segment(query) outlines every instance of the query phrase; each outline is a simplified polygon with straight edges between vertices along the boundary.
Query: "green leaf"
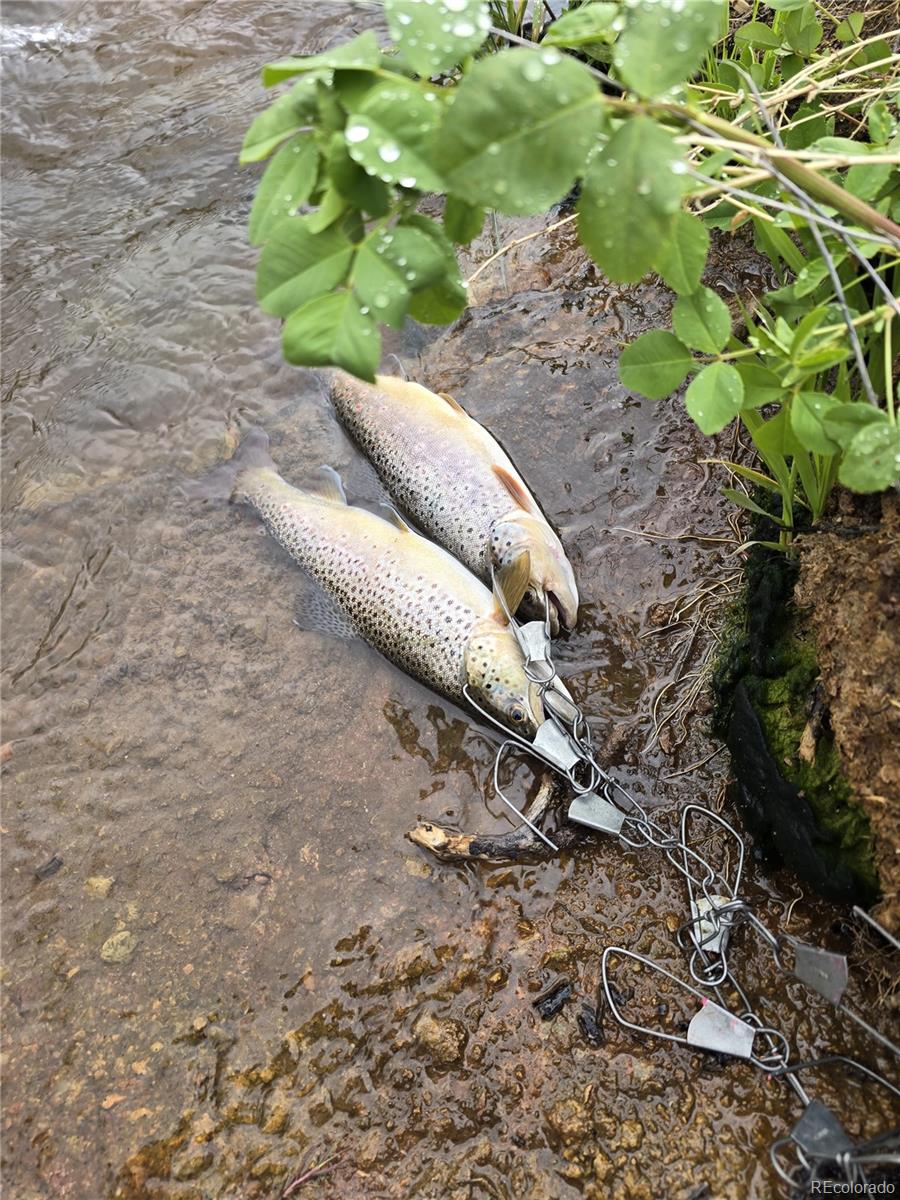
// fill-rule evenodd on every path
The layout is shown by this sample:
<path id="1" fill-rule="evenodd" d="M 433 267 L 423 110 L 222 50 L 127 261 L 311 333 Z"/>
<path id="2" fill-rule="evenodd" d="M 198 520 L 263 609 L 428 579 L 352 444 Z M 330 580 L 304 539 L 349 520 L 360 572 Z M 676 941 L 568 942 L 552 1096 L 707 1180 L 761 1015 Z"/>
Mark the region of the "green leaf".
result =
<path id="1" fill-rule="evenodd" d="M 695 293 L 680 296 L 673 307 L 672 319 L 675 332 L 684 343 L 693 349 L 706 353 L 715 354 L 724 349 L 731 332 L 731 315 L 725 303 L 708 287 L 700 287 Z"/>
<path id="2" fill-rule="evenodd" d="M 777 48 L 781 46 L 782 39 L 767 25 L 758 21 L 752 21 L 738 28 L 734 35 L 735 44 L 759 48 Z"/>
<path id="3" fill-rule="evenodd" d="M 322 196 L 319 207 L 305 217 L 305 223 L 310 232 L 319 233 L 327 229 L 337 221 L 347 211 L 347 202 L 341 194 L 332 186 L 328 186 Z"/>
<path id="4" fill-rule="evenodd" d="M 754 227 L 756 235 L 762 247 L 776 267 L 780 266 L 778 259 L 783 259 L 795 273 L 800 273 L 806 264 L 807 260 L 802 252 L 783 229 L 769 223 L 755 222 Z"/>
<path id="5" fill-rule="evenodd" d="M 282 338 L 284 356 L 289 363 L 306 366 L 337 366 L 362 379 L 373 382 L 380 359 L 381 340 L 377 326 L 370 315 L 363 313 L 358 298 L 350 291 L 341 291 L 311 301 L 295 311 L 285 322 Z"/>
<path id="6" fill-rule="evenodd" d="M 314 80 L 304 79 L 275 101 L 254 119 L 243 140 L 239 161 L 243 164 L 263 160 L 284 140 L 311 123 L 316 113 L 316 92 Z"/>
<path id="7" fill-rule="evenodd" d="M 823 258 L 817 258 L 808 263 L 798 275 L 794 284 L 794 294 L 799 299 L 814 292 L 825 279 L 829 278 L 828 264 Z M 839 266 L 847 257 L 846 252 L 832 254 L 835 266 Z"/>
<path id="8" fill-rule="evenodd" d="M 627 120 L 590 162 L 578 206 L 578 224 L 581 241 L 593 259 L 610 278 L 623 282 L 636 282 L 648 272 L 662 251 L 680 205 L 683 165 L 678 147 L 669 133 L 647 116 L 636 116 Z"/>
<path id="9" fill-rule="evenodd" d="M 463 200 L 450 195 L 445 202 L 443 218 L 444 229 L 453 242 L 462 245 L 467 245 L 481 233 L 486 213 L 482 207 L 469 204 Z"/>
<path id="10" fill-rule="evenodd" d="M 790 426 L 786 409 L 782 408 L 777 414 L 751 430 L 753 441 L 772 469 L 777 474 L 772 464 L 780 459 L 792 457 L 802 450 Z"/>
<path id="11" fill-rule="evenodd" d="M 668 236 L 661 246 L 653 266 L 667 284 L 680 294 L 690 293 L 698 289 L 708 253 L 710 238 L 708 231 L 700 219 L 687 212 L 680 211 L 675 214 Z"/>
<path id="12" fill-rule="evenodd" d="M 735 365 L 742 379 L 745 390 L 744 407 L 758 408 L 771 403 L 780 402 L 784 395 L 784 386 L 774 372 L 758 364 L 743 362 Z"/>
<path id="13" fill-rule="evenodd" d="M 374 314 L 377 319 L 397 328 L 401 327 L 413 292 L 422 290 L 441 279 L 445 272 L 445 257 L 441 248 L 426 233 L 415 227 L 399 224 L 388 230 L 376 230 L 359 245 L 350 280 L 360 299 Z"/>
<path id="14" fill-rule="evenodd" d="M 468 302 L 468 294 L 458 274 L 455 278 L 446 278 L 429 288 L 413 296 L 409 311 L 410 316 L 422 324 L 439 325 L 448 324 L 453 321 L 466 309 Z"/>
<path id="15" fill-rule="evenodd" d="M 321 73 L 328 70 L 340 68 L 373 69 L 381 65 L 382 57 L 375 33 L 368 30 L 349 41 L 316 55 L 292 58 L 268 64 L 263 68 L 262 81 L 264 86 L 269 87 L 297 74 L 312 72 Z"/>
<path id="16" fill-rule="evenodd" d="M 794 364 L 784 377 L 785 384 L 789 385 L 797 382 L 809 375 L 819 372 L 846 360 L 853 354 L 848 342 L 834 342 L 823 345 L 817 345 L 809 350 L 805 350 L 795 358 Z"/>
<path id="17" fill-rule="evenodd" d="M 440 107 L 436 91 L 424 90 L 412 82 L 399 79 L 383 83 L 369 92 L 361 108 L 348 118 L 345 135 L 350 157 L 366 170 L 387 183 L 399 183 L 402 187 L 441 192 L 445 190 L 443 181 L 432 166 L 426 144 L 440 119 Z"/>
<path id="18" fill-rule="evenodd" d="M 332 80 L 332 88 L 345 112 L 351 112 L 360 107 L 372 90 L 384 81 L 384 75 L 390 75 L 395 79 L 403 79 L 403 76 L 387 72 L 383 68 L 379 71 L 371 70 L 334 70 Z"/>
<path id="19" fill-rule="evenodd" d="M 836 39 L 843 44 L 848 44 L 858 39 L 863 26 L 865 18 L 863 12 L 853 12 L 839 22 L 835 32 Z"/>
<path id="20" fill-rule="evenodd" d="M 717 39 L 722 8 L 720 0 L 692 0 L 687 5 L 681 0 L 635 0 L 626 7 L 627 23 L 625 29 L 614 45 L 613 60 L 620 77 L 630 89 L 644 96 L 658 96 L 688 79 L 700 65 L 707 51 Z"/>
<path id="21" fill-rule="evenodd" d="M 790 12 L 804 7 L 808 2 L 808 0 L 765 0 L 767 7 L 779 12 Z"/>
<path id="22" fill-rule="evenodd" d="M 784 524 L 761 506 L 755 502 L 742 492 L 738 490 L 727 487 L 721 489 L 723 495 L 739 506 L 758 515 L 763 516 L 772 521 L 777 525 Z"/>
<path id="23" fill-rule="evenodd" d="M 844 182 L 845 188 L 860 199 L 870 202 L 876 200 L 882 190 L 896 173 L 897 169 L 896 164 L 886 163 L 876 163 L 871 165 L 859 164 L 851 166 L 847 172 Z M 858 147 L 856 153 L 859 154 L 864 148 Z"/>
<path id="24" fill-rule="evenodd" d="M 588 3 L 579 8 L 565 12 L 549 26 L 541 43 L 546 46 L 553 45 L 573 48 L 601 41 L 613 42 L 617 33 L 611 27 L 620 11 L 619 5 L 611 3 Z"/>
<path id="25" fill-rule="evenodd" d="M 888 418 L 885 411 L 865 402 L 838 403 L 826 412 L 823 419 L 824 432 L 844 450 L 848 447 L 860 429 L 871 424 L 889 424 Z"/>
<path id="26" fill-rule="evenodd" d="M 819 138 L 829 135 L 833 126 L 833 118 L 828 116 L 822 111 L 821 103 L 818 99 L 809 104 L 803 104 L 792 115 L 793 128 L 786 129 L 783 134 L 784 145 L 789 149 L 804 149 Z"/>
<path id="27" fill-rule="evenodd" d="M 406 63 L 421 76 L 435 75 L 459 63 L 479 49 L 487 37 L 490 27 L 487 5 L 480 0 L 436 0 L 426 4 L 420 0 L 385 0 L 384 6 L 391 35 Z"/>
<path id="28" fill-rule="evenodd" d="M 258 245 L 265 241 L 279 222 L 295 213 L 309 197 L 316 182 L 318 163 L 318 151 L 314 139 L 308 134 L 295 136 L 276 153 L 267 167 L 257 187 L 250 213 L 248 233 L 251 244 Z"/>
<path id="29" fill-rule="evenodd" d="M 830 409 L 837 406 L 837 402 L 827 394 L 809 391 L 800 391 L 793 399 L 790 406 L 790 416 L 791 426 L 798 440 L 806 449 L 818 454 L 830 455 L 839 452 L 840 446 L 827 434 L 824 424 L 824 418 Z"/>
<path id="30" fill-rule="evenodd" d="M 858 431 L 847 448 L 838 473 L 839 482 L 857 492 L 866 493 L 881 491 L 892 485 L 900 476 L 900 429 L 894 425 L 879 422 L 868 424 Z"/>
<path id="31" fill-rule="evenodd" d="M 421 214 L 415 213 L 405 217 L 404 224 L 419 230 L 428 236 L 439 249 L 443 257 L 443 276 L 435 283 L 414 295 L 409 310 L 410 315 L 416 320 L 425 324 L 446 324 L 456 319 L 467 306 L 468 295 L 460 275 L 458 261 L 452 244 L 437 223 Z"/>
<path id="32" fill-rule="evenodd" d="M 867 114 L 867 126 L 871 142 L 876 145 L 885 145 L 892 137 L 896 123 L 885 101 L 879 100 L 871 106 Z"/>
<path id="33" fill-rule="evenodd" d="M 550 48 L 532 51 L 516 49 L 480 59 L 460 83 L 435 140 L 434 165 L 447 182 L 449 191 L 471 204 L 483 205 L 512 216 L 539 213 L 566 195 L 584 166 L 602 119 L 602 103 L 590 73 L 581 63 Z"/>
<path id="34" fill-rule="evenodd" d="M 777 481 L 758 471 L 741 464 L 727 460 L 714 459 L 708 461 L 723 465 L 735 474 L 759 486 L 776 493 L 780 493 L 780 486 Z"/>
<path id="35" fill-rule="evenodd" d="M 643 334 L 625 348 L 619 359 L 619 376 L 624 386 L 652 399 L 662 399 L 678 388 L 687 377 L 693 361 L 689 351 L 673 334 L 662 330 L 653 330 Z"/>
<path id="36" fill-rule="evenodd" d="M 390 208 L 390 190 L 382 180 L 370 175 L 348 155 L 344 135 L 340 132 L 333 135 L 327 159 L 328 173 L 333 187 L 341 197 L 358 209 L 376 217 L 386 216 Z"/>
<path id="37" fill-rule="evenodd" d="M 343 130 L 346 119 L 346 113 L 335 90 L 322 78 L 316 77 L 314 81 L 317 95 L 317 119 L 315 123 L 317 135 L 321 135 L 320 140 L 327 144 L 328 139 L 336 132 Z"/>
<path id="38" fill-rule="evenodd" d="M 709 435 L 714 434 L 725 428 L 740 411 L 744 400 L 743 382 L 737 370 L 729 364 L 715 362 L 705 367 L 692 381 L 687 390 L 685 401 L 688 412 L 703 433 Z"/>
<path id="39" fill-rule="evenodd" d="M 807 3 L 802 7 L 789 13 L 784 24 L 784 35 L 791 48 L 799 55 L 806 57 L 810 56 L 822 40 L 823 34 L 823 28 L 816 18 L 813 3 Z"/>
<path id="40" fill-rule="evenodd" d="M 257 267 L 256 292 L 260 305 L 264 311 L 284 318 L 312 298 L 329 292 L 345 279 L 355 248 L 340 229 L 333 227 L 322 232 L 312 232 L 306 219 L 294 219 L 280 223 L 264 247 Z"/>

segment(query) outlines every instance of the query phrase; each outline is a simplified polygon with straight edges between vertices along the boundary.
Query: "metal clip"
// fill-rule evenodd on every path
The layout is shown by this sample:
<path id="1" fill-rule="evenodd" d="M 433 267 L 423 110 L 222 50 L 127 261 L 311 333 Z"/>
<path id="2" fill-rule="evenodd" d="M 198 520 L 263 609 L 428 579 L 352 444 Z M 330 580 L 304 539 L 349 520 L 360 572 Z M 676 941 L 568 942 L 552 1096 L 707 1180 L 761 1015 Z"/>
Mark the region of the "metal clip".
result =
<path id="1" fill-rule="evenodd" d="M 531 743 L 534 749 L 539 755 L 565 773 L 569 773 L 583 758 L 582 752 L 570 736 L 553 719 L 547 719 L 540 725 Z"/>
<path id="2" fill-rule="evenodd" d="M 726 1054 L 759 1063 L 753 1056 L 753 1041 L 760 1029 L 735 1016 L 709 999 L 698 990 L 646 957 L 619 947 L 607 947 L 601 959 L 601 977 L 606 1000 L 614 1017 L 620 1024 L 637 1032 L 675 1042 L 684 1045 Z M 629 1022 L 619 1011 L 611 990 L 609 979 L 609 959 L 612 955 L 633 960 L 669 979 L 700 1003 L 700 1008 L 691 1019 L 686 1036 L 670 1033 Z"/>
<path id="3" fill-rule="evenodd" d="M 794 950 L 795 960 L 793 971 L 795 977 L 835 1005 L 840 1005 L 849 977 L 848 961 L 844 955 L 817 948 L 793 939 L 788 939 Z"/>
<path id="4" fill-rule="evenodd" d="M 528 666 L 544 662 L 550 666 L 550 679 L 555 672 L 550 659 L 550 642 L 544 622 L 538 621 L 529 622 L 523 625 L 518 625 L 511 621 L 511 627 Z"/>
<path id="5" fill-rule="evenodd" d="M 853 1143 L 834 1114 L 824 1104 L 817 1100 L 812 1100 L 806 1108 L 802 1116 L 792 1129 L 790 1137 L 809 1157 L 834 1159 L 840 1154 L 853 1149 Z"/>
<path id="6" fill-rule="evenodd" d="M 687 1031 L 687 1044 L 749 1060 L 753 1055 L 753 1043 L 757 1029 L 712 1001 L 706 1001 L 703 1008 L 692 1018 Z"/>
<path id="7" fill-rule="evenodd" d="M 689 933 L 692 940 L 698 950 L 721 956 L 726 951 L 731 931 L 730 924 L 723 922 L 718 914 L 727 905 L 731 902 L 730 898 L 722 895 L 701 896 L 698 901 L 690 897 L 691 920 Z"/>
<path id="8" fill-rule="evenodd" d="M 611 803 L 592 790 L 577 796 L 572 800 L 567 813 L 569 819 L 595 830 L 613 835 L 618 835 L 625 820 L 625 814 Z"/>
<path id="9" fill-rule="evenodd" d="M 548 689 L 543 696 L 544 707 L 563 724 L 572 731 L 582 715 L 577 705 L 562 690 Z"/>
<path id="10" fill-rule="evenodd" d="M 691 958 L 691 975 L 696 981 L 714 985 L 722 982 L 727 972 L 726 954 L 734 917 L 734 910 L 728 911 L 735 903 L 743 871 L 744 849 L 742 839 L 726 820 L 706 807 L 690 803 L 683 811 L 680 829 L 683 874 L 686 880 L 691 918 L 687 928 L 695 948 Z M 737 861 L 733 871 L 729 871 L 730 854 L 721 869 L 717 870 L 693 850 L 690 842 L 691 824 L 700 817 L 717 825 L 731 837 L 737 848 Z M 706 875 L 698 880 L 690 868 L 695 862 L 705 866 Z M 708 890 L 716 884 L 716 892 Z"/>

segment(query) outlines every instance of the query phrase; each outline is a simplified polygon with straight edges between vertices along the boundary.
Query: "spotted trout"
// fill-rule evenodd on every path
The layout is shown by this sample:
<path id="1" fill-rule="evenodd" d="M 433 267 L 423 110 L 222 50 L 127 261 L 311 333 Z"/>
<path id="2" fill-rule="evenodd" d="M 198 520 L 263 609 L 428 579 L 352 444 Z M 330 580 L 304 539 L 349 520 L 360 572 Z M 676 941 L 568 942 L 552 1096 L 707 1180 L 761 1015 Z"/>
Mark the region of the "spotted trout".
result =
<path id="1" fill-rule="evenodd" d="M 496 572 L 528 552 L 530 568 L 521 611 L 527 617 L 542 618 L 548 607 L 552 633 L 574 628 L 577 617 L 578 595 L 574 574 L 561 543 L 514 466 L 497 441 L 452 398 L 398 378 L 377 375 L 374 387 L 339 371 L 332 381 L 331 398 L 337 415 L 364 454 L 369 458 L 395 502 L 430 536 L 462 562 L 485 583 L 490 583 L 492 566 Z"/>
<path id="2" fill-rule="evenodd" d="M 414 531 L 394 512 L 386 518 L 348 503 L 337 474 L 323 467 L 323 479 L 304 491 L 290 485 L 280 476 L 268 452 L 268 437 L 255 429 L 244 440 L 231 462 L 218 469 L 220 490 L 252 505 L 271 534 L 322 588 L 358 634 L 403 670 L 462 706 L 467 703 L 466 687 L 474 701 L 519 733 L 533 735 L 544 717 L 539 691 L 525 676 L 523 656 L 497 597 L 451 555 Z M 519 558 L 497 578 L 511 611 L 518 603 L 527 583 L 528 562 Z"/>

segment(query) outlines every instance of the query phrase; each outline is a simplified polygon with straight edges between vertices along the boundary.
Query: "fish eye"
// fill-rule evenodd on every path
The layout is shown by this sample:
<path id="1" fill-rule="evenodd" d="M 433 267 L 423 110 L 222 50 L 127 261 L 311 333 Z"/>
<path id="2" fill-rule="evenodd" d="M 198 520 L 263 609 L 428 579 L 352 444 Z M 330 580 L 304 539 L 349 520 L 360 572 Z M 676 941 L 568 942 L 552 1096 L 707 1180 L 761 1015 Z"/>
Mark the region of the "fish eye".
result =
<path id="1" fill-rule="evenodd" d="M 520 706 L 514 706 L 510 711 L 510 717 L 513 722 L 520 723 L 525 720 L 525 712 Z"/>

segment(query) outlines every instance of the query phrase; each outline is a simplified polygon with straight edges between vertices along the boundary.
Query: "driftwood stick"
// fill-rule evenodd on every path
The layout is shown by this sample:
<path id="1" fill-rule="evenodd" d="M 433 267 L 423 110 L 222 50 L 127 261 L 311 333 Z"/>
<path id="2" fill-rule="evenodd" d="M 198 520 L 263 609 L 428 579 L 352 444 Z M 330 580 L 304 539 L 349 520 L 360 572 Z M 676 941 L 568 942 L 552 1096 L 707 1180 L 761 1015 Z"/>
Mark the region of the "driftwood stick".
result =
<path id="1" fill-rule="evenodd" d="M 406 836 L 416 845 L 428 851 L 442 862 L 467 861 L 501 862 L 550 857 L 554 852 L 525 825 L 505 834 L 468 834 L 458 833 L 433 823 L 425 823 L 408 832 Z M 562 798 L 564 790 L 555 774 L 545 772 L 539 790 L 528 812 L 529 819 L 537 825 L 546 813 Z M 561 850 L 567 848 L 578 838 L 577 831 L 570 827 L 554 832 L 553 838 Z"/>

